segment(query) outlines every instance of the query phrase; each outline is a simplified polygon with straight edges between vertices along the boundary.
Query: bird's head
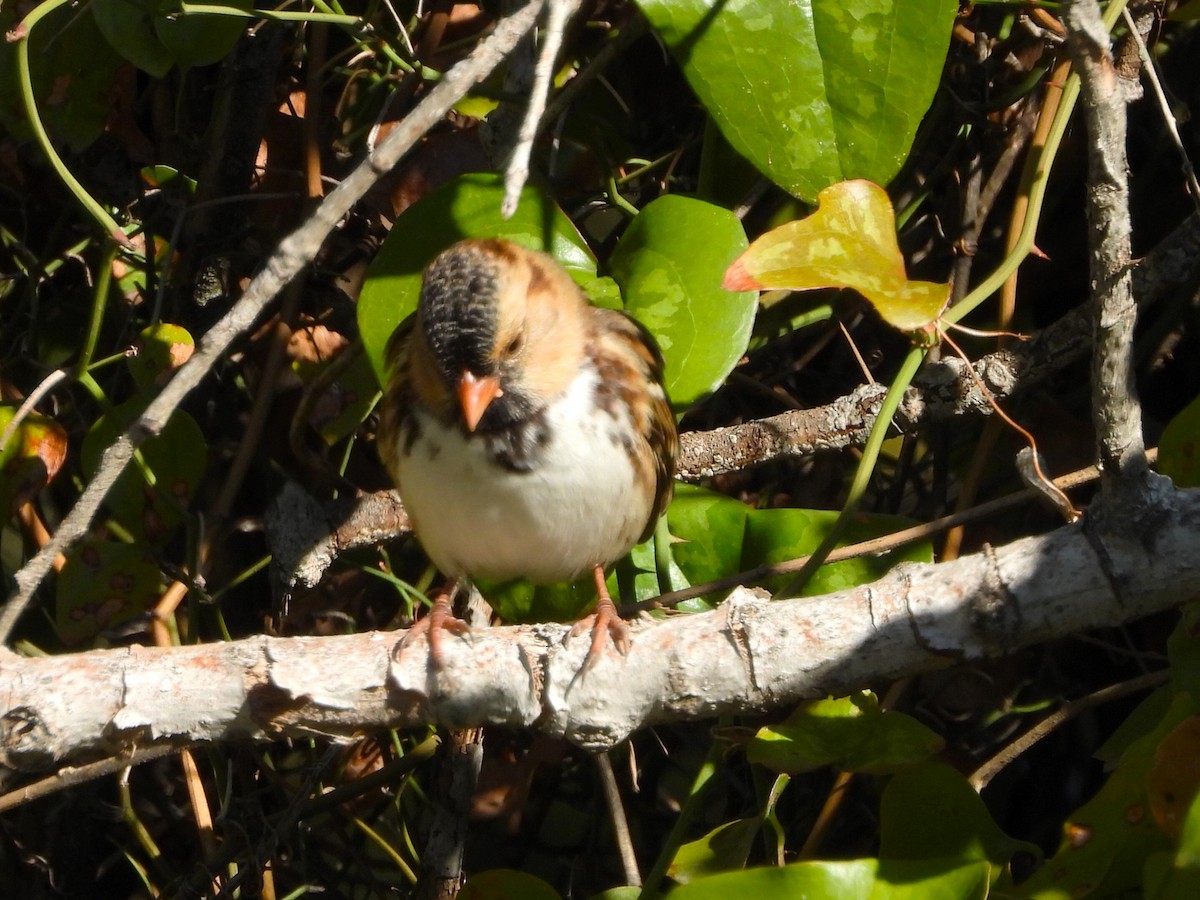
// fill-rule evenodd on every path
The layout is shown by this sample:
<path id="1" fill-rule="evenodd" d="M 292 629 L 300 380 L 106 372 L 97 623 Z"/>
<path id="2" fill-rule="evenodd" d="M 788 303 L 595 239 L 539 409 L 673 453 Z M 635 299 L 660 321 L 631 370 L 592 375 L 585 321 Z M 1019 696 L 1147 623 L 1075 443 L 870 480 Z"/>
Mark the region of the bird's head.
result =
<path id="1" fill-rule="evenodd" d="M 439 254 L 424 271 L 418 311 L 418 338 L 428 352 L 429 373 L 441 384 L 426 386 L 456 404 L 467 431 L 491 431 L 529 418 L 568 386 L 578 369 L 586 348 L 588 304 L 568 274 L 552 258 L 502 239 L 461 241 Z"/>

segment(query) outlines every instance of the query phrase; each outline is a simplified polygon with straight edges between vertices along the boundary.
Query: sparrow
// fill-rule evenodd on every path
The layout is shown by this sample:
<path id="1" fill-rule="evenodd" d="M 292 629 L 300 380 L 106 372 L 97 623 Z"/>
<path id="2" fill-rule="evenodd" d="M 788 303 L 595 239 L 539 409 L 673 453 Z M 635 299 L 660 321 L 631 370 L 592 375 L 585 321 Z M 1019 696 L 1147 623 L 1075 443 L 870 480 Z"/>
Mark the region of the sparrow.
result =
<path id="1" fill-rule="evenodd" d="M 400 648 L 415 634 L 427 632 L 433 664 L 440 665 L 440 630 L 464 634 L 470 629 L 450 612 L 453 593 L 475 579 L 505 580 L 523 578 L 537 584 L 562 583 L 592 572 L 598 596 L 585 672 L 603 650 L 606 636 L 625 654 L 630 640 L 605 585 L 605 569 L 650 535 L 671 497 L 679 439 L 663 381 L 663 358 L 651 334 L 625 313 L 593 306 L 565 270 L 551 257 L 503 239 L 463 240 L 440 253 L 424 270 L 418 309 L 394 331 L 387 348 L 388 373 L 376 439 L 381 459 L 393 478 L 421 546 L 448 581 L 428 615 L 410 630 Z"/>

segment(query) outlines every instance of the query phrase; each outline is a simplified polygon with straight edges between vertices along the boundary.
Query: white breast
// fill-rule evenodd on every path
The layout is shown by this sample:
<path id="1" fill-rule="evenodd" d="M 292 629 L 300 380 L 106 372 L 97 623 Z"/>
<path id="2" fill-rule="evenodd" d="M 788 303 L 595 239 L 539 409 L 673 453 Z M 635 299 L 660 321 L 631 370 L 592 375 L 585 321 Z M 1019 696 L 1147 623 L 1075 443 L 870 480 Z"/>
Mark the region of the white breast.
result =
<path id="1" fill-rule="evenodd" d="M 501 579 L 523 577 L 540 584 L 569 580 L 598 564 L 607 565 L 624 554 L 640 535 L 649 518 L 654 497 L 635 490 L 634 470 L 620 437 L 628 425 L 596 410 L 592 398 L 597 376 L 589 368 L 576 379 L 566 394 L 546 411 L 550 437 L 540 463 L 530 472 L 512 472 L 494 463 L 478 438 L 467 438 L 456 425 L 448 428 L 428 415 L 419 415 L 420 431 L 409 455 L 396 461 L 399 489 L 424 550 L 446 575 Z"/>

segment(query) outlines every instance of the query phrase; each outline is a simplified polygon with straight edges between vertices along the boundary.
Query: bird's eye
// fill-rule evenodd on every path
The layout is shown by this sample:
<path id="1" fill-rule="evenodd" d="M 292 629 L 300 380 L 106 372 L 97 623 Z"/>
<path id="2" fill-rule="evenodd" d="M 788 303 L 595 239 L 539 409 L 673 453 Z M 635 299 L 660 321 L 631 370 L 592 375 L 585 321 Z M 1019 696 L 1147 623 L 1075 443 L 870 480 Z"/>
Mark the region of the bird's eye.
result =
<path id="1" fill-rule="evenodd" d="M 523 334 L 518 334 L 510 340 L 505 349 L 505 356 L 514 356 L 522 349 L 524 342 Z"/>

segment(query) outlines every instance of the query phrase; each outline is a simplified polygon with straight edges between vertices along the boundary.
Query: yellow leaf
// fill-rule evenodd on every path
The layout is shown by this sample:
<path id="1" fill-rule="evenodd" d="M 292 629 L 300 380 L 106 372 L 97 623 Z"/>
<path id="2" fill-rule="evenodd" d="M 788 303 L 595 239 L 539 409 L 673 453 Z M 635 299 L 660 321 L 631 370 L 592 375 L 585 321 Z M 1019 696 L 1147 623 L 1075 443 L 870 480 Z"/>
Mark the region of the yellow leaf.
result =
<path id="1" fill-rule="evenodd" d="M 785 224 L 758 238 L 728 269 L 723 286 L 729 290 L 812 290 L 822 288 L 850 288 L 862 294 L 890 324 L 904 331 L 921 330 L 935 321 L 949 300 L 949 285 L 909 280 L 895 236 L 895 219 L 891 203 L 883 189 L 867 180 L 840 181 L 819 193 L 817 211 L 805 219 Z"/>

